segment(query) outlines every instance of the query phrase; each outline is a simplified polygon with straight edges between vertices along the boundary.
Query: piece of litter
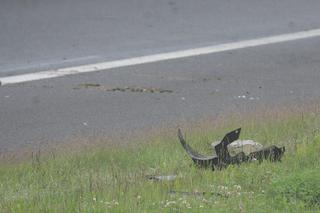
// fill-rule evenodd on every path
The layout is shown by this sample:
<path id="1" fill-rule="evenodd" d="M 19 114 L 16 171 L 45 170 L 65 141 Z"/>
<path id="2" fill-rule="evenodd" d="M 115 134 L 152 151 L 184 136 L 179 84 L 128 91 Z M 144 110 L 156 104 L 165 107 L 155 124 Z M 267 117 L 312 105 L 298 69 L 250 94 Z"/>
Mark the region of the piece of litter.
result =
<path id="1" fill-rule="evenodd" d="M 185 98 L 185 97 L 181 97 L 181 98 L 184 102 Z"/>
<path id="2" fill-rule="evenodd" d="M 10 98 L 10 96 L 8 95 L 6 96 L 4 97 L 6 98 Z"/>
<path id="3" fill-rule="evenodd" d="M 154 175 L 147 175 L 149 176 L 145 176 L 150 180 L 163 181 L 174 181 L 176 179 L 177 175 L 167 175 L 161 176 L 163 175 L 158 176 Z"/>
<path id="4" fill-rule="evenodd" d="M 83 122 L 83 125 L 85 126 L 89 125 L 85 122 Z"/>
<path id="5" fill-rule="evenodd" d="M 246 99 L 246 96 L 244 95 L 239 95 L 238 98 L 241 99 Z"/>
<path id="6" fill-rule="evenodd" d="M 281 159 L 285 151 L 285 146 L 279 147 L 274 145 L 264 148 L 259 144 L 250 140 L 240 141 L 238 139 L 240 134 L 241 128 L 239 128 L 226 134 L 223 138 L 220 143 L 214 142 L 213 147 L 213 153 L 209 156 L 203 155 L 192 149 L 192 147 L 188 144 L 184 138 L 180 129 L 178 129 L 178 137 L 181 144 L 189 156 L 192 160 L 198 167 L 207 168 L 211 168 L 212 170 L 225 168 L 229 165 L 235 164 L 238 165 L 242 163 L 259 160 L 260 163 L 264 160 L 268 160 L 272 162 L 281 162 Z M 234 155 L 230 149 L 230 147 L 236 148 Z M 232 142 L 235 142 L 232 146 Z"/>

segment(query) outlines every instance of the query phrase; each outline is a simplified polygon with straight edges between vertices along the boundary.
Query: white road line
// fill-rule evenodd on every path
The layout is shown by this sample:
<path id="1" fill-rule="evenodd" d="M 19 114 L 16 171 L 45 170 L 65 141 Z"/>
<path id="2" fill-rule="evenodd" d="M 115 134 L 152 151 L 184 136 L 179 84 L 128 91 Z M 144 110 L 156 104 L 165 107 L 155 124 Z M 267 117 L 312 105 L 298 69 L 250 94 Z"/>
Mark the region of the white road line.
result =
<path id="1" fill-rule="evenodd" d="M 170 52 L 138 57 L 112 61 L 65 68 L 55 70 L 51 70 L 34 73 L 25 74 L 0 78 L 0 85 L 14 84 L 19 83 L 38 80 L 45 79 L 54 78 L 58 77 L 83 73 L 95 72 L 110 69 L 143 64 L 162 61 L 202 55 L 215 53 L 245 48 L 254 47 L 265 45 L 291 41 L 302 39 L 310 38 L 320 36 L 320 28 L 311 30 L 293 33 L 248 40 L 217 45 L 172 52 Z"/>

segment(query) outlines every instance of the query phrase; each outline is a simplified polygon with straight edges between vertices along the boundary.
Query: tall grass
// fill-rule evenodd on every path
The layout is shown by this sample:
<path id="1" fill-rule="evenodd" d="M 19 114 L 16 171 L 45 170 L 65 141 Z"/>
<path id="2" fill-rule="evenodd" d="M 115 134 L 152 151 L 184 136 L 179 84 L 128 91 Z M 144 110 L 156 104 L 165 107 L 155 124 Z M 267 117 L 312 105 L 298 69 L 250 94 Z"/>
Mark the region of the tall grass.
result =
<path id="1" fill-rule="evenodd" d="M 176 130 L 162 132 L 153 137 L 139 137 L 132 139 L 132 143 L 125 146 L 101 146 L 76 152 L 71 150 L 42 156 L 41 151 L 33 153 L 31 159 L 15 164 L 2 162 L 0 169 L 0 206 L 1 212 L 209 212 L 320 212 L 320 192 L 318 187 L 320 163 L 320 116 L 314 112 L 280 117 L 276 116 L 265 119 L 232 120 L 220 126 L 209 127 L 205 121 L 201 123 L 196 127 L 189 126 L 187 133 L 187 141 L 193 146 L 205 153 L 210 153 L 210 142 L 221 139 L 224 134 L 236 127 L 236 124 L 241 123 L 243 130 L 241 138 L 246 139 L 252 139 L 265 145 L 274 144 L 286 146 L 286 153 L 281 163 L 272 163 L 268 162 L 244 164 L 240 166 L 231 166 L 221 171 L 213 171 L 196 168 L 181 147 L 176 137 Z M 176 181 L 152 181 L 145 177 L 149 175 L 172 175 L 177 175 Z"/>

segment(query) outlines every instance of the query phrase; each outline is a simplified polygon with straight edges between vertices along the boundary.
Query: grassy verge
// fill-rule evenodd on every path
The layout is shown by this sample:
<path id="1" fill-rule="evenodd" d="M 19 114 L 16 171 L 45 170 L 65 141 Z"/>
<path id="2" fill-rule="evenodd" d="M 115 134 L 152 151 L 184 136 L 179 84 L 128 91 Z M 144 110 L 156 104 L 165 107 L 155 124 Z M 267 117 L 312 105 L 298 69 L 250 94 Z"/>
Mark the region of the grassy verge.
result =
<path id="1" fill-rule="evenodd" d="M 317 112 L 311 111 L 307 113 L 267 116 L 258 119 L 255 117 L 245 120 L 234 118 L 220 126 L 209 127 L 206 122 L 201 123 L 196 127 L 188 128 L 187 141 L 194 147 L 208 153 L 210 142 L 220 139 L 226 131 L 233 130 L 240 122 L 243 129 L 241 139 L 252 139 L 265 145 L 269 144 L 286 145 L 286 153 L 281 163 L 273 163 L 265 162 L 261 164 L 255 163 L 233 166 L 221 171 L 202 170 L 195 167 L 180 145 L 176 137 L 176 132 L 163 132 L 152 137 L 144 138 L 136 138 L 125 146 L 108 146 L 73 152 L 71 150 L 42 157 L 40 153 L 34 153 L 32 159 L 18 164 L 2 163 L 0 167 L 0 212 L 180 212 L 235 212 L 320 212 L 320 190 L 319 186 L 320 174 L 320 117 Z M 145 175 L 169 175 L 176 174 L 177 180 L 169 182 L 159 182 L 148 180 Z"/>

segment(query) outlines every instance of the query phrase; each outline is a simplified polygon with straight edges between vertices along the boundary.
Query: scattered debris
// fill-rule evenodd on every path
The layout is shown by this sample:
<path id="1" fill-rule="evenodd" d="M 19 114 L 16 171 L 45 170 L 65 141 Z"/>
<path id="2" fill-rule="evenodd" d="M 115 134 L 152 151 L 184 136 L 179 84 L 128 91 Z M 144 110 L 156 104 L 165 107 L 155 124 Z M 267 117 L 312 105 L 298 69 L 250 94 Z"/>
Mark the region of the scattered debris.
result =
<path id="1" fill-rule="evenodd" d="M 152 88 L 136 87 L 123 87 L 125 88 L 115 87 L 117 88 L 106 89 L 106 91 L 111 91 L 113 92 L 118 91 L 125 92 L 125 91 L 145 93 L 171 93 L 174 91 L 166 89 Z"/>
<path id="2" fill-rule="evenodd" d="M 241 99 L 246 99 L 246 96 L 244 95 L 240 96 L 238 96 L 239 99 L 243 98 Z"/>
<path id="3" fill-rule="evenodd" d="M 73 88 L 76 89 L 80 89 L 84 88 L 85 89 L 96 88 L 104 91 L 113 92 L 118 92 L 116 91 L 124 92 L 128 92 L 147 93 L 173 93 L 173 91 L 172 90 L 156 88 L 140 87 L 134 86 L 124 87 L 106 88 L 106 87 L 99 84 L 90 83 L 86 83 L 84 84 L 80 84 L 76 87 Z"/>
<path id="4" fill-rule="evenodd" d="M 85 84 L 80 84 L 75 88 L 73 89 L 87 88 L 96 88 L 102 86 L 100 84 L 88 83 L 83 83 Z"/>
<path id="5" fill-rule="evenodd" d="M 244 95 L 240 95 L 238 96 L 234 96 L 234 98 L 241 99 L 256 100 L 260 100 L 260 97 L 256 97 L 252 96 L 251 97 Z"/>
<path id="6" fill-rule="evenodd" d="M 213 146 L 213 154 L 210 156 L 205 156 L 200 154 L 191 148 L 186 142 L 179 128 L 178 132 L 178 136 L 179 140 L 183 147 L 196 165 L 200 167 L 207 168 L 211 168 L 212 170 L 224 168 L 231 164 L 236 164 L 238 165 L 244 162 L 248 162 L 256 160 L 260 162 L 264 160 L 269 160 L 274 162 L 276 161 L 280 161 L 285 151 L 285 147 L 278 147 L 274 145 L 269 147 L 254 151 L 247 154 L 242 150 L 233 156 L 229 153 L 228 146 L 233 142 L 237 141 L 241 132 L 241 128 L 240 128 L 228 133 L 227 133 L 220 143 L 215 142 Z M 254 142 L 243 142 L 241 143 L 249 144 L 254 144 Z M 236 146 L 241 142 L 237 142 L 234 146 Z"/>
<path id="7" fill-rule="evenodd" d="M 145 177 L 150 180 L 161 181 L 174 181 L 177 177 L 177 175 L 158 175 L 160 176 L 154 175 L 149 175 Z"/>

